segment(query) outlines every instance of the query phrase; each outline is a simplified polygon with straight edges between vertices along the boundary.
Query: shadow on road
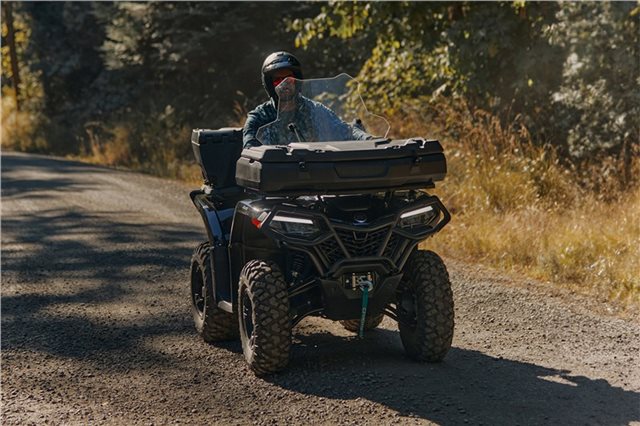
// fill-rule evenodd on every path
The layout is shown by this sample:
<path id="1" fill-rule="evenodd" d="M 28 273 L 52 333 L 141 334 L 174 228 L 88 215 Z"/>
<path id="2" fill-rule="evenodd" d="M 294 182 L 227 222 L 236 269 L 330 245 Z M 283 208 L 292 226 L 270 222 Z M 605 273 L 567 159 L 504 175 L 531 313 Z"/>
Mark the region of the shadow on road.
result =
<path id="1" fill-rule="evenodd" d="M 133 219 L 136 213 L 120 213 L 115 220 L 112 212 L 87 212 L 68 209 L 50 209 L 27 215 L 11 215 L 2 219 L 3 236 L 2 261 L 3 286 L 2 303 L 2 350 L 5 355 L 15 349 L 40 352 L 65 358 L 82 359 L 99 368 L 118 370 L 153 368 L 173 363 L 172 358 L 160 352 L 145 348 L 141 342 L 148 337 L 192 333 L 193 327 L 188 312 L 188 293 L 186 283 L 193 242 L 201 240 L 204 235 L 195 228 L 166 223 L 152 224 L 137 224 Z M 165 276 L 182 276 L 185 280 L 168 280 Z M 177 306 L 175 302 L 177 292 L 184 306 Z M 154 309 L 162 315 L 153 315 Z"/>
<path id="2" fill-rule="evenodd" d="M 640 393 L 612 386 L 606 381 L 580 376 L 572 376 L 563 371 L 528 363 L 492 357 L 477 351 L 453 348 L 442 364 L 418 364 L 405 357 L 396 332 L 380 329 L 370 333 L 363 341 L 324 333 L 297 336 L 298 344 L 294 347 L 291 366 L 283 373 L 267 379 L 285 389 L 329 399 L 347 400 L 360 398 L 378 403 L 398 411 L 404 415 L 428 420 L 440 424 L 594 424 L 623 425 L 640 420 Z M 364 410 L 355 414 L 367 414 Z"/>
<path id="3" fill-rule="evenodd" d="M 186 280 L 191 250 L 185 243 L 201 240 L 202 235 L 192 229 L 182 229 L 174 224 L 140 225 L 126 222 L 127 216 L 120 214 L 121 221 L 110 220 L 114 214 L 89 213 L 65 210 L 47 210 L 35 215 L 3 218 L 3 240 L 9 239 L 12 243 L 3 245 L 2 268 L 4 287 L 2 298 L 2 350 L 25 349 L 63 357 L 94 360 L 107 369 L 152 367 L 171 360 L 156 352 L 141 350 L 139 340 L 152 336 L 192 333 L 192 327 L 188 313 L 186 285 L 182 282 L 164 284 L 156 280 L 164 273 L 181 270 Z M 136 312 L 158 303 L 164 297 L 175 299 L 178 290 L 186 306 L 167 306 L 162 315 Z M 143 317 L 144 320 L 125 321 L 121 317 Z M 5 290 L 15 283 L 20 290 Z M 96 310 L 105 312 L 99 319 L 96 314 Z M 124 315 L 118 316 L 117 310 L 125 310 Z"/>
<path id="4" fill-rule="evenodd" d="M 2 153 L 2 199 L 9 200 L 15 198 L 23 198 L 33 196 L 34 191 L 38 193 L 38 199 L 55 198 L 54 192 L 76 191 L 95 188 L 90 184 L 73 179 L 73 175 L 87 173 L 98 173 L 109 172 L 109 169 L 74 161 L 57 159 L 41 156 L 24 155 L 9 153 Z M 14 172 L 28 172 L 32 170 L 37 170 L 38 174 L 48 174 L 47 178 L 37 178 L 33 176 L 22 178 L 13 176 Z"/>
<path id="5" fill-rule="evenodd" d="M 192 247 L 206 236 L 198 224 L 155 223 L 145 211 L 126 211 L 127 206 L 111 205 L 107 199 L 98 206 L 83 191 L 97 197 L 110 183 L 93 183 L 92 177 L 112 170 L 82 163 L 41 156 L 3 153 L 2 158 L 2 330 L 2 360 L 8 360 L 17 353 L 34 353 L 82 361 L 93 368 L 113 371 L 152 368 L 176 363 L 174 359 L 156 348 L 148 348 L 149 338 L 170 338 L 176 335 L 193 334 L 186 284 Z M 51 205 L 64 207 L 45 208 Z"/>

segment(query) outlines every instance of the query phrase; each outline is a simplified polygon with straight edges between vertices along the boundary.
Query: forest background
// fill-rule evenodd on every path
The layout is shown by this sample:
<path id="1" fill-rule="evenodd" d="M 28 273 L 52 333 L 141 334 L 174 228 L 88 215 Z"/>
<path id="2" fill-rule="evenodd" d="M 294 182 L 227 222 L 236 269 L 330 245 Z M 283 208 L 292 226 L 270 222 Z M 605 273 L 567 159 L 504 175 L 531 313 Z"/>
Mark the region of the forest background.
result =
<path id="1" fill-rule="evenodd" d="M 449 162 L 449 175 L 436 191 L 454 215 L 448 228 L 425 245 L 449 257 L 486 264 L 536 278 L 608 301 L 625 312 L 636 312 L 640 303 L 640 49 L 639 36 L 640 2 L 211 2 L 3 2 L 2 10 L 2 149 L 70 156 L 105 165 L 128 168 L 200 184 L 190 145 L 190 129 L 242 125 L 246 112 L 267 98 L 260 81 L 260 65 L 269 52 L 288 49 L 302 60 L 306 78 L 328 77 L 344 72 L 359 78 L 366 106 L 390 119 L 393 137 L 425 136 L 442 140 Z"/>

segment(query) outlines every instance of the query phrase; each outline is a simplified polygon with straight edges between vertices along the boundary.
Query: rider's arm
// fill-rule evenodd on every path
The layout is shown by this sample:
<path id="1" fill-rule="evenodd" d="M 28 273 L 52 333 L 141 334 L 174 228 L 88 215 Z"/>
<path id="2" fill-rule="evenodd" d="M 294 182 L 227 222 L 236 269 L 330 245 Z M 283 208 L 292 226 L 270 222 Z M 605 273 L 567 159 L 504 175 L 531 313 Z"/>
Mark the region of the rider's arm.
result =
<path id="1" fill-rule="evenodd" d="M 276 120 L 277 114 L 272 102 L 273 101 L 269 101 L 260 105 L 250 112 L 249 112 L 243 128 L 243 140 L 244 148 L 261 144 L 256 137 L 259 128 Z"/>
<path id="2" fill-rule="evenodd" d="M 350 125 L 341 119 L 329 108 L 322 104 L 318 103 L 318 109 L 321 111 L 320 116 L 324 117 L 323 122 L 334 136 L 329 139 L 344 140 L 362 140 L 373 139 L 373 137 L 363 130 L 354 125 Z"/>

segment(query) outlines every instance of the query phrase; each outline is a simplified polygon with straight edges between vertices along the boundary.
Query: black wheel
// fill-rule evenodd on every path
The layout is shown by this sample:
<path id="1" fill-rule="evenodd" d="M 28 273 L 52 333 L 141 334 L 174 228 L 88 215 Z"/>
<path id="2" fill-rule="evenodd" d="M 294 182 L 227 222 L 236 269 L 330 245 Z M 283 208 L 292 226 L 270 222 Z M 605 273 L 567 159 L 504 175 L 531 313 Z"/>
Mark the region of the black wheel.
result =
<path id="1" fill-rule="evenodd" d="M 284 368 L 288 364 L 291 344 L 291 326 L 287 286 L 279 267 L 274 262 L 254 260 L 245 265 L 240 275 L 238 299 L 238 315 L 240 326 L 240 335 L 245 359 L 253 371 L 258 375 L 276 372 Z"/>
<path id="2" fill-rule="evenodd" d="M 369 317 L 370 316 L 365 317 L 365 321 L 364 330 L 367 331 L 371 330 L 377 327 L 382 322 L 384 315 L 380 314 L 375 316 Z M 340 322 L 346 330 L 358 333 L 360 326 L 360 322 L 359 318 L 354 320 L 341 320 Z"/>
<path id="3" fill-rule="evenodd" d="M 191 278 L 191 287 L 192 311 L 196 329 L 202 338 L 209 343 L 218 341 L 238 339 L 238 330 L 237 319 L 235 315 L 222 310 L 214 303 L 213 288 L 213 280 L 211 263 L 210 258 L 211 249 L 208 242 L 204 242 L 197 247 L 192 257 L 190 274 Z"/>
<path id="4" fill-rule="evenodd" d="M 430 251 L 414 251 L 404 268 L 404 277 L 399 286 L 398 293 L 397 308 L 400 334 L 403 345 L 408 355 L 415 360 L 423 362 L 439 362 L 444 358 L 451 346 L 454 330 L 454 302 L 448 273 L 442 260 L 438 255 Z"/>

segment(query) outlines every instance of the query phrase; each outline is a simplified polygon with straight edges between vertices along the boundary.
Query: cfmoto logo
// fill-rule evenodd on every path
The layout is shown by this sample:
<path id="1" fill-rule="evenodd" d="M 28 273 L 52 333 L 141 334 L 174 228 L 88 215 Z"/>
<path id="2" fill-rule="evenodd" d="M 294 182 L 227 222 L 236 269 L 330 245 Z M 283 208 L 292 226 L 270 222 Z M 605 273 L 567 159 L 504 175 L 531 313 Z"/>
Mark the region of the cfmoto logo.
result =
<path id="1" fill-rule="evenodd" d="M 367 216 L 363 213 L 357 213 L 354 215 L 354 219 L 355 223 L 359 224 L 363 224 L 367 222 Z"/>

